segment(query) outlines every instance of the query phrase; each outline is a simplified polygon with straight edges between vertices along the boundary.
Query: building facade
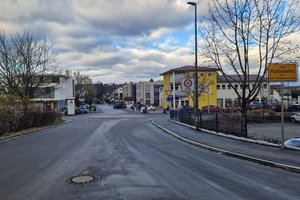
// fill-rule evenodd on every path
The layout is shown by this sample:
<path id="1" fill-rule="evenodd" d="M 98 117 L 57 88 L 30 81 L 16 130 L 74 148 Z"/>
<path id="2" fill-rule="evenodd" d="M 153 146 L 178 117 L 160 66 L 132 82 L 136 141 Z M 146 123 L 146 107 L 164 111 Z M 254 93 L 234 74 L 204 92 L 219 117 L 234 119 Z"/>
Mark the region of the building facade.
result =
<path id="1" fill-rule="evenodd" d="M 185 66 L 181 67 L 175 68 L 161 74 L 163 77 L 163 105 L 165 109 L 168 105 L 172 108 L 180 108 L 184 106 L 188 106 L 193 107 L 195 98 L 194 93 L 195 85 L 194 81 L 195 67 L 193 66 Z M 217 96 L 216 85 L 217 73 L 218 69 L 213 67 L 198 67 L 198 109 L 202 109 L 202 107 L 209 105 L 217 105 Z M 175 101 L 173 100 L 175 96 Z"/>
<path id="2" fill-rule="evenodd" d="M 160 104 L 160 94 L 159 89 L 160 87 L 163 83 L 163 81 L 153 81 L 153 79 L 152 79 L 148 82 L 140 82 L 136 83 L 136 102 L 138 102 L 149 105 L 159 106 Z"/>
<path id="3" fill-rule="evenodd" d="M 34 93 L 34 96 L 32 100 L 35 102 L 36 107 L 40 109 L 40 110 L 49 111 L 54 111 L 61 112 L 66 108 L 67 104 L 67 100 L 74 100 L 75 98 L 75 87 L 76 81 L 73 77 L 69 77 L 61 75 L 47 75 L 49 76 L 45 76 L 41 77 L 43 80 L 39 87 L 38 87 Z"/>
<path id="4" fill-rule="evenodd" d="M 225 108 L 229 108 L 237 105 L 238 101 L 238 97 L 234 90 L 231 86 L 232 84 L 238 91 L 242 92 L 242 85 L 240 85 L 239 78 L 235 75 L 228 75 L 228 79 L 231 80 L 231 85 L 229 84 L 223 76 L 219 75 L 217 78 L 217 83 L 216 87 L 217 91 L 217 105 L 220 107 Z M 262 83 L 260 92 L 259 93 L 256 100 L 260 102 L 264 99 L 268 102 L 269 102 L 270 98 L 270 86 L 269 81 L 265 78 Z M 249 86 L 251 90 L 253 88 L 257 78 L 257 75 L 249 75 Z"/>

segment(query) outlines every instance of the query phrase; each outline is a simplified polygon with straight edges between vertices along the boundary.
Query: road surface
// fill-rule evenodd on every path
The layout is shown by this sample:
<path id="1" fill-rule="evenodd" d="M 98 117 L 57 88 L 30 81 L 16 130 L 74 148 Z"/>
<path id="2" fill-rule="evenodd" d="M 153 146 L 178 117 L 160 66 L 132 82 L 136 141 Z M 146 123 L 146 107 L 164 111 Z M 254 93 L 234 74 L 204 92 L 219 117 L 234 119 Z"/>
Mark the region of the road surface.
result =
<path id="1" fill-rule="evenodd" d="M 152 125 L 151 119 L 157 120 L 169 116 L 162 114 L 145 114 L 132 111 L 114 110 L 109 105 L 102 105 L 99 113 L 79 115 L 71 117 L 72 122 L 48 128 L 44 130 L 8 140 L 0 141 L 0 199 L 7 200 L 42 200 L 107 199 L 212 199 L 252 199 L 298 199 L 300 195 L 299 185 L 300 181 L 300 174 L 290 172 L 265 166 L 216 153 L 190 145 L 171 137 Z M 91 175 L 99 178 L 96 182 L 82 184 L 71 184 L 66 180 L 77 175 Z"/>

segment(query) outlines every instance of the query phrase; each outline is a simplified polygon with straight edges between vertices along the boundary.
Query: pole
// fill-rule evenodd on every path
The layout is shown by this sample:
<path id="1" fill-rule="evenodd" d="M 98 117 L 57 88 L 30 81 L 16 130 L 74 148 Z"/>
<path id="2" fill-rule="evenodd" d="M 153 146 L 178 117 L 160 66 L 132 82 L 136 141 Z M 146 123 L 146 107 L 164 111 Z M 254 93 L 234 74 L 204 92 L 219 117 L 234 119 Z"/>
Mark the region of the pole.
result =
<path id="1" fill-rule="evenodd" d="M 197 4 L 194 2 L 187 2 L 187 4 L 192 5 L 194 6 L 195 10 L 195 42 L 195 102 L 194 106 L 195 112 L 195 121 L 197 131 L 199 129 L 198 124 L 198 69 L 197 50 Z"/>
<path id="2" fill-rule="evenodd" d="M 174 110 L 176 108 L 175 103 L 176 105 L 176 101 L 175 97 L 176 99 L 175 90 L 175 72 L 173 72 L 173 108 Z"/>
<path id="3" fill-rule="evenodd" d="M 284 148 L 284 110 L 283 101 L 283 97 L 284 85 L 282 81 L 281 83 L 281 143 L 282 141 L 281 147 Z"/>

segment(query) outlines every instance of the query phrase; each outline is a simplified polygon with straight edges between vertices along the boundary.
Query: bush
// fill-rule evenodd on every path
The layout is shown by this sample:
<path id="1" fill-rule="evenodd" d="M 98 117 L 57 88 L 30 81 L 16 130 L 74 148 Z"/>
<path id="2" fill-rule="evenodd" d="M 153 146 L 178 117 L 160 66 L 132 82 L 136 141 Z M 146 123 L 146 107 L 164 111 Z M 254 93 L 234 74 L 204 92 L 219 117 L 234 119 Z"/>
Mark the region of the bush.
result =
<path id="1" fill-rule="evenodd" d="M 21 102 L 17 97 L 0 97 L 0 135 L 29 128 L 36 127 L 45 126 L 53 123 L 59 118 L 59 114 L 55 112 L 51 111 L 49 112 L 45 112 L 35 111 L 29 103 L 27 109 L 23 109 L 24 107 Z"/>

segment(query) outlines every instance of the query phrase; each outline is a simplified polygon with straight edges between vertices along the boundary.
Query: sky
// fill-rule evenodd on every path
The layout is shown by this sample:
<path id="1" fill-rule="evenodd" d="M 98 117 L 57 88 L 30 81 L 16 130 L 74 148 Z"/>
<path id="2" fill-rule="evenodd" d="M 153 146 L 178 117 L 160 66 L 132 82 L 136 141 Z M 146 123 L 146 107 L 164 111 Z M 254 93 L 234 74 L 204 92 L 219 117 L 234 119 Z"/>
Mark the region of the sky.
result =
<path id="1" fill-rule="evenodd" d="M 160 74 L 170 69 L 186 65 L 194 65 L 194 7 L 187 5 L 187 0 L 63 0 L 0 0 L 0 28 L 8 34 L 30 30 L 33 34 L 41 37 L 46 36 L 48 42 L 53 44 L 53 51 L 57 56 L 57 61 L 62 70 L 78 71 L 82 74 L 90 77 L 95 82 L 100 81 L 104 83 L 122 83 L 154 80 L 162 80 Z M 199 15 L 205 15 L 207 11 L 206 6 L 206 0 L 197 1 Z M 200 59 L 198 64 L 202 64 Z"/>

